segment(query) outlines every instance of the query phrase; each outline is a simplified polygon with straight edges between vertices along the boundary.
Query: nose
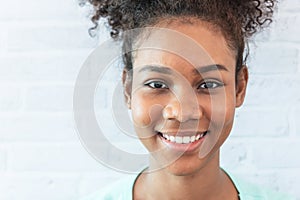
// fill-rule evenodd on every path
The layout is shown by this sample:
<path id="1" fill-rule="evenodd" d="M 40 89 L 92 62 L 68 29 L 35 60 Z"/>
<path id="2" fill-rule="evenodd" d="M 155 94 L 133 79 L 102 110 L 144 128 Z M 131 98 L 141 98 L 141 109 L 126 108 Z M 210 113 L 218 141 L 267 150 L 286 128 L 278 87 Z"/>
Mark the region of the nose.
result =
<path id="1" fill-rule="evenodd" d="M 179 98 L 174 96 L 167 104 L 164 108 L 163 111 L 163 115 L 164 119 L 169 120 L 175 119 L 179 121 L 180 122 L 185 122 L 189 120 L 199 120 L 202 115 L 201 107 L 198 102 L 197 98 L 193 95 L 183 95 L 183 97 Z"/>

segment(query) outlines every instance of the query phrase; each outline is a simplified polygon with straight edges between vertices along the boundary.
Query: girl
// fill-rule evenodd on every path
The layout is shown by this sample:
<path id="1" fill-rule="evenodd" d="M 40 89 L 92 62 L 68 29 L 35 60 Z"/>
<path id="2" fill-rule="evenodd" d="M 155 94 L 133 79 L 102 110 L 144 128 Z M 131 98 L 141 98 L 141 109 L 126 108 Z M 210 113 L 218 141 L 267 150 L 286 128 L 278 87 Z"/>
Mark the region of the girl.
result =
<path id="1" fill-rule="evenodd" d="M 113 0 L 88 0 L 94 7 L 95 13 L 92 19 L 97 28 L 97 21 L 101 18 L 107 18 L 108 22 L 111 27 L 111 37 L 121 40 L 123 45 L 123 60 L 124 64 L 123 77 L 124 94 L 127 106 L 131 110 L 135 130 L 141 141 L 152 155 L 148 167 L 137 176 L 133 176 L 92 195 L 88 199 L 146 199 L 218 200 L 283 199 L 289 199 L 286 196 L 268 191 L 244 182 L 235 178 L 220 167 L 219 160 L 220 148 L 230 133 L 233 124 L 235 109 L 243 104 L 248 81 L 248 72 L 246 64 L 247 53 L 244 52 L 248 39 L 271 22 L 276 0 L 173 0 L 165 1 L 161 0 L 143 1 Z"/>

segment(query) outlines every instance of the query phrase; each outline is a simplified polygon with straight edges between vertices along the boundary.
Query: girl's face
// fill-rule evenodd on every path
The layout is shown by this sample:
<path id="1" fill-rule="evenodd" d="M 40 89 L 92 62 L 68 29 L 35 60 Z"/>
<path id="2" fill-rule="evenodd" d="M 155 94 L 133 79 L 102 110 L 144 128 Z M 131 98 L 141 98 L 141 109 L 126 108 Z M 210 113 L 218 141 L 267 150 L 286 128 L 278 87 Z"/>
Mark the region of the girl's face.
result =
<path id="1" fill-rule="evenodd" d="M 238 83 L 235 85 L 235 72 L 236 56 L 234 51 L 230 50 L 222 34 L 211 27 L 206 23 L 199 20 L 197 22 L 187 24 L 174 22 L 165 26 L 161 24 L 159 28 L 167 28 L 185 35 L 199 45 L 198 50 L 186 43 L 184 38 L 180 39 L 172 34 L 152 33 L 140 44 L 139 49 L 154 44 L 155 49 L 139 50 L 134 54 L 132 79 L 128 77 L 128 73 L 124 71 L 125 96 L 129 107 L 132 111 L 132 116 L 136 132 L 147 149 L 153 153 L 150 165 L 164 167 L 171 173 L 179 175 L 191 174 L 202 168 L 214 159 L 218 163 L 219 148 L 228 136 L 233 124 L 235 109 L 243 103 L 247 81 L 247 69 L 243 67 L 238 76 Z M 170 46 L 183 54 L 166 51 L 166 46 L 170 51 Z"/>

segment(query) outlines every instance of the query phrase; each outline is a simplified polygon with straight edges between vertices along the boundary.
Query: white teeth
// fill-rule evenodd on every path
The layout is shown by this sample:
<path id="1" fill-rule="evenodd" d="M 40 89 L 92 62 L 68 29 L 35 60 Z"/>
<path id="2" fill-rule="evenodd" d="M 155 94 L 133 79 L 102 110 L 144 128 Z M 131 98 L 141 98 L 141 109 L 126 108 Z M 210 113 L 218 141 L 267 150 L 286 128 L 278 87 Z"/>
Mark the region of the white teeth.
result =
<path id="1" fill-rule="evenodd" d="M 174 136 L 170 136 L 170 140 L 171 142 L 175 142 L 175 137 Z"/>
<path id="2" fill-rule="evenodd" d="M 163 137 L 167 139 L 168 140 L 170 140 L 170 136 L 165 134 L 163 134 Z"/>
<path id="3" fill-rule="evenodd" d="M 192 142 L 194 142 L 196 140 L 196 136 L 192 136 L 190 140 Z"/>
<path id="4" fill-rule="evenodd" d="M 165 139 L 169 141 L 181 144 L 185 144 L 192 143 L 200 139 L 205 136 L 205 133 L 201 133 L 203 134 L 199 134 L 192 136 L 182 136 L 184 137 L 178 136 L 170 136 L 166 134 L 162 134 Z"/>
<path id="5" fill-rule="evenodd" d="M 188 136 L 184 136 L 182 140 L 182 144 L 183 143 L 185 144 L 190 143 L 190 137 Z"/>
<path id="6" fill-rule="evenodd" d="M 183 138 L 179 136 L 176 136 L 175 138 L 175 142 L 178 143 L 180 143 L 181 144 L 183 140 Z"/>

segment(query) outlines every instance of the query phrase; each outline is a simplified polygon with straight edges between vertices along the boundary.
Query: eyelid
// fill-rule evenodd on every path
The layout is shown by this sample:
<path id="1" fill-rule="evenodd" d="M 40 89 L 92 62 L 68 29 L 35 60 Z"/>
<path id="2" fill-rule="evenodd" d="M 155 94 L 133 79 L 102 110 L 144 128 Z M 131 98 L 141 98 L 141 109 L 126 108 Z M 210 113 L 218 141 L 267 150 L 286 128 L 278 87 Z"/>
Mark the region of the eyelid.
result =
<path id="1" fill-rule="evenodd" d="M 203 89 L 215 89 L 226 85 L 222 82 L 218 80 L 214 79 L 204 79 L 203 82 L 202 80 L 198 86 L 198 88 Z M 200 88 L 202 84 L 206 84 L 208 83 L 213 83 L 217 84 L 217 86 L 213 88 Z"/>
<path id="2" fill-rule="evenodd" d="M 168 88 L 167 84 L 163 81 L 159 80 L 150 80 L 148 81 L 147 81 L 143 84 L 146 86 L 150 87 L 154 89 L 168 89 Z M 163 85 L 166 87 L 159 88 L 151 87 L 150 84 L 153 83 L 158 83 Z"/>

